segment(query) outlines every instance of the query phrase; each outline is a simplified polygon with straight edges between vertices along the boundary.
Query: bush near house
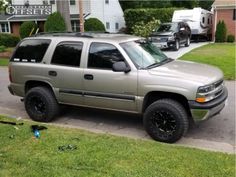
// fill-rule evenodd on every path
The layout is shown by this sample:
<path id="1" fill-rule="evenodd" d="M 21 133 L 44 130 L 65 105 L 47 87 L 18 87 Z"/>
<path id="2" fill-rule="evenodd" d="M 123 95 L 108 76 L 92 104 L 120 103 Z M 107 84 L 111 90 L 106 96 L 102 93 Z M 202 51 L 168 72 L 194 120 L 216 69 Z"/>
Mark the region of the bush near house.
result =
<path id="1" fill-rule="evenodd" d="M 20 35 L 21 39 L 25 38 L 30 36 L 30 35 L 35 33 L 38 27 L 37 24 L 32 21 L 26 21 L 28 22 L 23 22 L 20 27 Z"/>
<path id="2" fill-rule="evenodd" d="M 55 12 L 50 15 L 48 17 L 46 21 L 44 26 L 45 30 L 45 32 L 62 32 L 66 31 L 66 26 L 65 21 L 62 16 L 59 12 Z"/>
<path id="3" fill-rule="evenodd" d="M 146 25 L 143 21 L 138 23 L 132 28 L 134 35 L 140 36 L 142 37 L 146 37 L 150 36 L 150 35 L 155 28 L 160 24 L 160 21 L 155 19 L 153 19 L 153 20 L 149 22 Z"/>
<path id="4" fill-rule="evenodd" d="M 105 31 L 105 27 L 104 25 L 99 19 L 95 18 L 90 18 L 86 20 L 84 24 L 84 27 L 85 31 Z"/>
<path id="5" fill-rule="evenodd" d="M 231 43 L 235 42 L 235 36 L 233 35 L 228 35 L 227 38 L 227 42 Z"/>
<path id="6" fill-rule="evenodd" d="M 11 47 L 15 47 L 20 40 L 20 38 L 11 34 L 3 33 L 1 33 L 0 36 L 0 46 Z"/>
<path id="7" fill-rule="evenodd" d="M 220 20 L 217 24 L 215 36 L 215 42 L 225 42 L 226 40 L 227 29 L 225 23 L 223 19 L 221 22 Z"/>
<path id="8" fill-rule="evenodd" d="M 158 19 L 162 22 L 170 22 L 172 18 L 173 14 L 173 12 L 180 8 L 166 8 L 154 9 L 148 8 L 146 9 L 128 9 L 124 11 L 124 16 L 127 28 L 129 33 L 132 33 L 133 31 L 133 27 L 138 23 L 142 22 L 147 23 L 153 20 L 153 18 Z"/>
<path id="9" fill-rule="evenodd" d="M 5 46 L 1 45 L 0 48 L 0 53 L 3 52 L 5 52 L 6 48 Z"/>

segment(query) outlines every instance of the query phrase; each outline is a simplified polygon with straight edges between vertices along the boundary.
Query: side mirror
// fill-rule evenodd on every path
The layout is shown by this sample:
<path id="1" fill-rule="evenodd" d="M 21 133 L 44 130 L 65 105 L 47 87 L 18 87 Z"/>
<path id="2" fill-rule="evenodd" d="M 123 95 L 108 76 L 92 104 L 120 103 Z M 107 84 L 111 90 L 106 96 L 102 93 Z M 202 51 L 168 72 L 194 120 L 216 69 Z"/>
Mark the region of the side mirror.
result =
<path id="1" fill-rule="evenodd" d="M 183 26 L 181 29 L 180 27 L 180 31 L 184 31 L 185 29 Z"/>
<path id="2" fill-rule="evenodd" d="M 123 72 L 127 73 L 131 70 L 130 67 L 127 66 L 125 62 L 121 61 L 119 62 L 117 62 L 113 64 L 112 69 L 114 72 Z"/>

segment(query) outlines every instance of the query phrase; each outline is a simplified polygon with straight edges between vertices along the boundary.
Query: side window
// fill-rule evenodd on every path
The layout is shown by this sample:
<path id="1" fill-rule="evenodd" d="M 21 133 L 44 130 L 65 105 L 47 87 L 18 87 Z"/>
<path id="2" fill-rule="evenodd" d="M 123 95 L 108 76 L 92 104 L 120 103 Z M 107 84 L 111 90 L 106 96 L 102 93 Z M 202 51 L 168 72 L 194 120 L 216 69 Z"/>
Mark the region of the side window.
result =
<path id="1" fill-rule="evenodd" d="M 92 43 L 90 47 L 88 61 L 88 68 L 92 68 L 103 69 L 111 70 L 114 63 L 120 61 L 124 61 L 124 59 L 122 55 L 116 47 L 110 44 L 102 43 Z"/>
<path id="2" fill-rule="evenodd" d="M 236 9 L 233 9 L 233 20 L 236 20 Z"/>
<path id="3" fill-rule="evenodd" d="M 51 64 L 62 65 L 76 67 L 80 66 L 80 61 L 81 57 L 82 49 L 83 44 L 81 43 L 62 43 L 58 45 L 55 50 L 52 59 Z"/>
<path id="4" fill-rule="evenodd" d="M 46 52 L 51 41 L 52 40 L 44 39 L 30 39 L 22 42 L 20 44 L 13 56 L 11 60 L 11 61 L 20 62 L 34 62 L 38 63 L 41 62 Z"/>
<path id="5" fill-rule="evenodd" d="M 202 22 L 204 25 L 205 21 L 205 17 L 202 18 Z"/>

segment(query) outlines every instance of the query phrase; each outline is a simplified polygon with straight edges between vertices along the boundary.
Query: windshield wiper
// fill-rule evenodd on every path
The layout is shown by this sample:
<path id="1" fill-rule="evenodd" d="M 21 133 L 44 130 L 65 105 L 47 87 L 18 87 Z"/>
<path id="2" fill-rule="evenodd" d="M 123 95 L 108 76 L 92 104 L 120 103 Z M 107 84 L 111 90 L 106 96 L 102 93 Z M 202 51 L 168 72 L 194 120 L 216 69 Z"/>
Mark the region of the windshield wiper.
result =
<path id="1" fill-rule="evenodd" d="M 169 62 L 173 61 L 174 60 L 170 58 L 166 58 L 166 59 L 158 63 L 154 63 L 146 67 L 146 69 L 151 69 L 158 66 L 162 65 Z"/>

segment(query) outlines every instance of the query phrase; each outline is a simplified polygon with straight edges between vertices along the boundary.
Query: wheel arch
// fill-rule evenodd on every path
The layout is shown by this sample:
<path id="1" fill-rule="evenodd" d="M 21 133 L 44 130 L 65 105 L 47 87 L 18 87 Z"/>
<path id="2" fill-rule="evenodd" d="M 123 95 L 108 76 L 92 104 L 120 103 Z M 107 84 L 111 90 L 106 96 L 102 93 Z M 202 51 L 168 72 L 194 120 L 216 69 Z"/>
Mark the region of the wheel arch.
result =
<path id="1" fill-rule="evenodd" d="M 146 108 L 154 102 L 161 99 L 167 98 L 172 99 L 180 103 L 186 110 L 190 118 L 191 116 L 191 114 L 190 109 L 188 103 L 188 101 L 186 97 L 180 94 L 171 92 L 157 91 L 152 91 L 148 93 L 145 96 L 143 101 L 142 112 L 143 113 L 145 112 Z"/>
<path id="2" fill-rule="evenodd" d="M 25 94 L 31 89 L 35 87 L 39 87 L 40 86 L 45 87 L 49 89 L 55 94 L 53 88 L 51 84 L 45 81 L 31 80 L 30 80 L 26 82 L 25 85 L 25 90 L 24 88 Z"/>

